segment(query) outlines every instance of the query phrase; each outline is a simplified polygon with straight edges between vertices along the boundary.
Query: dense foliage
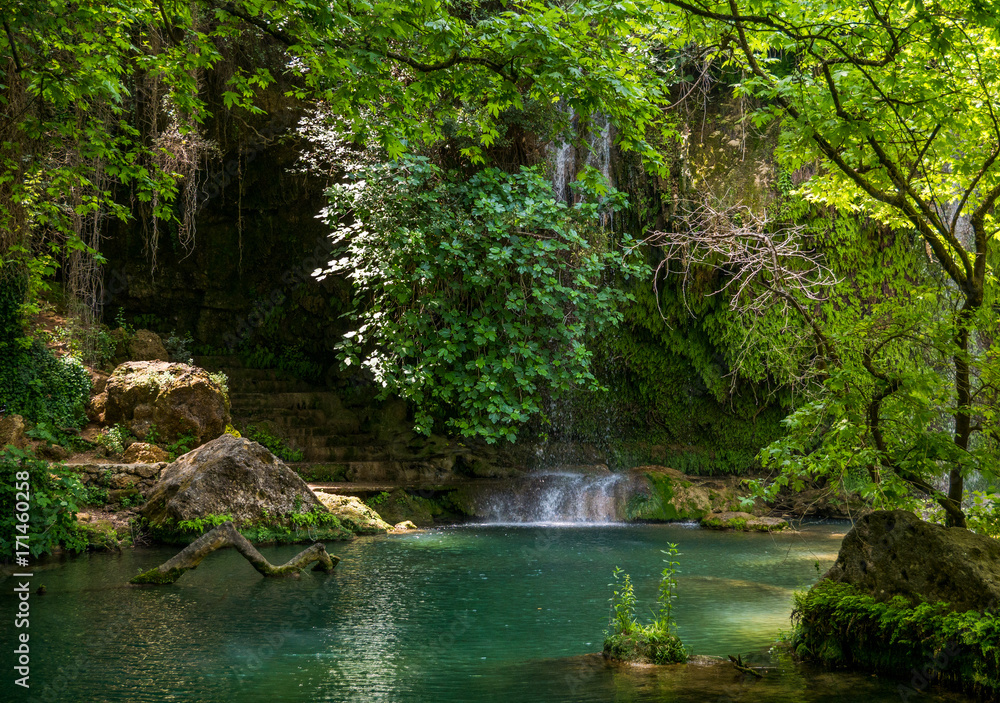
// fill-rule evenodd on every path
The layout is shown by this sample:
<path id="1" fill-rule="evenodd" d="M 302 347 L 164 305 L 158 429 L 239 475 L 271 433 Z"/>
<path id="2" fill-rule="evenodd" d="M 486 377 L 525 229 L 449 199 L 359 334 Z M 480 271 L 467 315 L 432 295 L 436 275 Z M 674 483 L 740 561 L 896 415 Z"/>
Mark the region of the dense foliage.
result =
<path id="1" fill-rule="evenodd" d="M 19 414 L 36 423 L 45 423 L 56 428 L 77 428 L 85 422 L 85 407 L 89 399 L 91 387 L 90 377 L 78 359 L 72 357 L 56 358 L 53 353 L 38 341 L 25 338 L 22 329 L 21 305 L 25 281 L 17 277 L 5 279 L 0 275 L 0 410 L 8 414 Z"/>
<path id="2" fill-rule="evenodd" d="M 739 92 L 758 101 L 752 120 L 758 127 L 780 118 L 779 162 L 788 170 L 821 167 L 797 189 L 806 200 L 864 214 L 901 234 L 912 231 L 928 265 L 913 267 L 880 291 L 861 285 L 846 320 L 834 320 L 815 309 L 833 279 L 811 241 L 782 226 L 756 229 L 723 213 L 699 211 L 695 226 L 731 239 L 699 238 L 697 244 L 723 258 L 737 277 L 747 310 L 762 311 L 761 299 L 773 300 L 788 316 L 756 327 L 756 341 L 778 347 L 777 337 L 789 317 L 798 317 L 798 339 L 812 339 L 812 347 L 778 368 L 793 380 L 803 380 L 801 365 L 811 365 L 809 404 L 789 420 L 789 440 L 768 454 L 776 467 L 790 471 L 793 485 L 801 482 L 802 474 L 829 474 L 849 463 L 868 475 L 868 492 L 891 494 L 914 489 L 939 501 L 951 525 L 965 525 L 961 506 L 966 478 L 975 470 L 991 475 L 997 465 L 996 314 L 996 202 L 1000 194 L 1000 92 L 996 78 L 1000 71 L 995 14 L 974 3 L 788 3 L 778 0 L 717 3 L 669 0 L 698 40 L 743 72 Z M 947 477 L 947 489 L 937 488 L 941 476 Z"/>
<path id="3" fill-rule="evenodd" d="M 90 493 L 73 471 L 60 464 L 51 465 L 45 461 L 36 459 L 31 452 L 8 447 L 0 451 L 0 562 L 13 562 L 16 543 L 18 552 L 26 545 L 32 555 L 38 556 L 52 552 L 57 547 L 79 552 L 87 548 L 88 538 L 77 527 L 76 510 L 90 500 Z M 16 510 L 17 505 L 30 504 L 29 510 Z M 18 518 L 25 513 L 28 521 L 22 522 Z M 23 541 L 14 543 L 18 537 Z"/>
<path id="4" fill-rule="evenodd" d="M 217 110 L 261 114 L 262 91 L 277 88 L 300 100 L 322 100 L 357 133 L 372 133 L 394 157 L 413 144 L 439 141 L 447 128 L 469 137 L 468 155 L 474 158 L 502 134 L 501 112 L 523 109 L 526 101 L 563 101 L 584 115 L 599 109 L 611 116 L 623 145 L 657 159 L 647 139 L 664 121 L 658 105 L 666 99 L 652 46 L 646 39 L 662 30 L 659 15 L 643 4 L 588 0 L 567 4 L 521 0 L 491 10 L 476 3 L 412 2 L 330 4 L 313 0 L 285 3 L 257 0 L 165 4 L 151 0 L 116 0 L 96 4 L 57 0 L 19 0 L 5 13 L 0 45 L 6 73 L 0 103 L 13 118 L 3 120 L 2 160 L 5 174 L 0 191 L 0 223 L 5 231 L 0 263 L 25 256 L 53 264 L 62 253 L 98 250 L 102 217 L 128 218 L 135 215 L 116 193 L 122 185 L 147 206 L 143 214 L 177 226 L 176 233 L 187 247 L 193 243 L 193 206 L 198 197 L 195 170 L 212 147 L 197 131 Z M 223 88 L 213 93 L 204 90 L 207 81 Z"/>
<path id="5" fill-rule="evenodd" d="M 643 267 L 631 257 L 628 237 L 615 244 L 600 227 L 601 214 L 622 207 L 620 195 L 582 180 L 576 187 L 587 199 L 571 207 L 555 199 L 551 183 L 539 169 L 524 169 L 514 175 L 487 168 L 469 177 L 447 172 L 420 157 L 362 169 L 351 182 L 331 189 L 332 206 L 328 214 L 338 228 L 334 235 L 343 242 L 343 254 L 326 273 L 340 272 L 352 279 L 360 295 L 356 329 L 348 333 L 342 346 L 346 364 L 363 364 L 385 390 L 415 402 L 418 428 L 428 432 L 436 415 L 446 415 L 449 426 L 468 436 L 514 439 L 519 427 L 543 410 L 543 394 L 568 390 L 574 386 L 597 387 L 587 338 L 620 322 L 620 305 L 629 298 L 614 281 L 640 273 Z"/>
<path id="6" fill-rule="evenodd" d="M 852 586 L 825 581 L 807 592 L 796 594 L 793 617 L 796 627 L 791 641 L 798 655 L 832 665 L 853 665 L 876 671 L 913 674 L 909 687 L 899 686 L 903 700 L 916 695 L 931 683 L 951 681 L 991 699 L 1000 691 L 1000 623 L 995 610 L 996 604 L 984 604 L 984 612 L 952 612 L 947 603 L 922 603 L 915 606 L 899 596 L 887 601 L 880 601 L 869 595 L 858 593 Z"/>

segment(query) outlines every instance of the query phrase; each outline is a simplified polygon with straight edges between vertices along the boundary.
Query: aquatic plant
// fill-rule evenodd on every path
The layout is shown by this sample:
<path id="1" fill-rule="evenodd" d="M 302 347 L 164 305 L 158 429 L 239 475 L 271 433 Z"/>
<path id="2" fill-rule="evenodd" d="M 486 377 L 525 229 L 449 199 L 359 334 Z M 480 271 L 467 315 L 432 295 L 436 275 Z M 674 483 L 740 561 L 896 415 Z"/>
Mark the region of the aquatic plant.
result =
<path id="1" fill-rule="evenodd" d="M 672 611 L 677 583 L 675 577 L 679 563 L 676 558 L 679 554 L 676 544 L 670 543 L 664 552 L 667 556 L 659 585 L 657 598 L 659 607 L 650 624 L 639 623 L 635 614 L 636 597 L 630 576 L 617 566 L 613 573 L 616 583 L 620 583 L 613 592 L 611 599 L 611 616 L 603 647 L 605 656 L 616 660 L 645 662 L 657 664 L 682 663 L 687 660 L 687 653 L 680 639 L 673 631 L 676 627 Z"/>

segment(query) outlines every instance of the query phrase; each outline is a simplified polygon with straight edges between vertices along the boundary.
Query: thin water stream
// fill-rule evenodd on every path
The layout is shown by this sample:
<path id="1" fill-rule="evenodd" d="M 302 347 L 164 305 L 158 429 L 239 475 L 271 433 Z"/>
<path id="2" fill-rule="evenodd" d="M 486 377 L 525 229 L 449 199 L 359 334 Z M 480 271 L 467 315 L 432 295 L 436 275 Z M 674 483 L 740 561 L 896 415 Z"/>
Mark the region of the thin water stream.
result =
<path id="1" fill-rule="evenodd" d="M 811 525 L 793 536 L 719 533 L 675 525 L 544 528 L 465 526 L 329 545 L 344 558 L 333 575 L 308 574 L 299 580 L 264 580 L 232 550 L 216 553 L 172 587 L 132 588 L 123 585 L 131 575 L 165 560 L 174 550 L 151 549 L 85 556 L 52 563 L 34 581 L 47 584 L 48 594 L 33 598 L 33 693 L 36 700 L 101 702 L 374 701 L 445 703 L 459 701 L 698 701 L 897 701 L 896 684 L 873 677 L 812 671 L 765 652 L 782 630 L 788 629 L 792 590 L 808 587 L 836 556 L 845 525 Z M 761 682 L 745 681 L 729 666 L 694 666 L 639 669 L 606 664 L 598 655 L 606 622 L 612 568 L 620 566 L 633 575 L 642 615 L 652 606 L 665 545 L 676 541 L 682 553 L 676 614 L 683 640 L 696 654 L 744 654 L 773 668 Z M 299 547 L 263 548 L 272 561 L 283 561 Z M 12 613 L 9 582 L 0 597 L 0 607 Z M 964 700 L 926 692 L 921 700 Z"/>

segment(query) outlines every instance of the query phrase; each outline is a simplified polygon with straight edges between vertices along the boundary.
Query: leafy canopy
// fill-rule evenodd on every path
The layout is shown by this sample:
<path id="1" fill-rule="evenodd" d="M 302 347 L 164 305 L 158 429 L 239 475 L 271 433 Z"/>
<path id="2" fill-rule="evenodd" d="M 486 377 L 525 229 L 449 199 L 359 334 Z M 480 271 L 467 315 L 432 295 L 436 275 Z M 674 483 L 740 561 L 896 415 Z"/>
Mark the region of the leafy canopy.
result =
<path id="1" fill-rule="evenodd" d="M 886 477 L 936 497 L 954 526 L 966 523 L 961 508 L 965 478 L 975 469 L 991 473 L 996 464 L 982 452 L 997 445 L 995 368 L 997 228 L 994 210 L 1000 191 L 1000 22 L 994 8 L 976 1 L 954 0 L 926 3 L 758 0 L 667 0 L 681 21 L 690 21 L 695 37 L 743 76 L 738 91 L 758 102 L 752 119 L 758 127 L 777 118 L 782 132 L 778 158 L 789 171 L 807 167 L 816 173 L 797 189 L 807 200 L 866 215 L 897 230 L 916 232 L 932 266 L 915 265 L 884 291 L 860 288 L 854 320 L 837 320 L 799 297 L 797 311 L 817 338 L 815 354 L 825 374 L 816 400 L 791 418 L 789 441 L 770 456 L 787 471 L 849 465 L 868 473 L 872 492 L 886 490 Z M 765 287 L 778 281 L 766 270 L 756 282 Z M 947 473 L 947 491 L 938 491 L 937 478 Z"/>

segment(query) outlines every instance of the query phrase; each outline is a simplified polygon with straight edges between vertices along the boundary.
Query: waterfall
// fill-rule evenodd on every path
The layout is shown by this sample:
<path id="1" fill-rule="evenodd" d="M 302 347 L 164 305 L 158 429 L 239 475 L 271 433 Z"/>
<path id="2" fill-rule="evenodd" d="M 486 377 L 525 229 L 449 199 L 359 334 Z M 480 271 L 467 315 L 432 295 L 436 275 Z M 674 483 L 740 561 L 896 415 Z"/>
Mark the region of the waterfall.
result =
<path id="1" fill-rule="evenodd" d="M 554 143 L 550 149 L 553 166 L 553 185 L 556 199 L 563 202 L 571 202 L 573 196 L 568 185 L 576 178 L 576 149 L 571 140 Z M 571 108 L 567 108 L 568 121 L 572 130 L 576 116 Z"/>
<path id="2" fill-rule="evenodd" d="M 486 524 L 523 525 L 604 525 L 618 522 L 621 510 L 627 498 L 628 483 L 624 476 L 604 470 L 598 473 L 556 469 L 532 474 L 517 480 L 516 484 L 482 494 L 477 501 L 477 512 Z"/>
<path id="3" fill-rule="evenodd" d="M 574 200 L 570 184 L 575 181 L 578 173 L 577 165 L 590 166 L 598 170 L 611 186 L 612 130 L 608 117 L 601 113 L 595 113 L 591 118 L 585 138 L 585 145 L 578 146 L 574 144 L 572 139 L 554 142 L 550 148 L 550 157 L 553 167 L 553 187 L 557 200 L 570 203 Z M 576 132 L 579 128 L 579 122 L 572 108 L 566 108 L 566 113 L 571 132 Z"/>

